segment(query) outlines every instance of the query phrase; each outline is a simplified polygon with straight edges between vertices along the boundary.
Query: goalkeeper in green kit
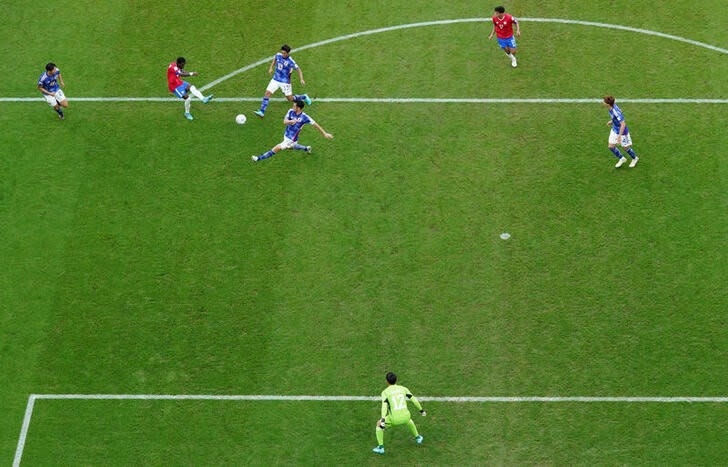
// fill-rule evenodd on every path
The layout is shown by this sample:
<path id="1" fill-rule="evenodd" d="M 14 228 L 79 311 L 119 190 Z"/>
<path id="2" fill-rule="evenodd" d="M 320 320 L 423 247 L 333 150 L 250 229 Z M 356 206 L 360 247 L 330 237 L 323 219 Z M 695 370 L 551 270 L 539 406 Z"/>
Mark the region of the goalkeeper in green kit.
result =
<path id="1" fill-rule="evenodd" d="M 424 417 L 426 413 L 419 402 L 407 388 L 396 384 L 398 378 L 394 373 L 390 372 L 386 374 L 386 379 L 389 385 L 381 394 L 382 403 L 381 412 L 381 419 L 377 422 L 376 429 L 376 434 L 378 445 L 372 451 L 379 454 L 384 454 L 384 430 L 393 426 L 404 425 L 406 424 L 415 438 L 416 444 L 422 444 L 423 440 L 423 436 L 418 433 L 415 423 L 411 419 L 411 415 L 407 407 L 407 401 L 411 401 Z"/>

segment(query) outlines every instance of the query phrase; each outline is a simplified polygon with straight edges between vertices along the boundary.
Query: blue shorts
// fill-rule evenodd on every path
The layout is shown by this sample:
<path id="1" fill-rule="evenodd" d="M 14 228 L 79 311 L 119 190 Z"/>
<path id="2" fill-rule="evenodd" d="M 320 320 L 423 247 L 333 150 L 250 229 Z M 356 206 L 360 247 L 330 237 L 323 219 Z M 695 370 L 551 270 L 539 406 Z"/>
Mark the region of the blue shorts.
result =
<path id="1" fill-rule="evenodd" d="M 188 83 L 183 81 L 183 84 L 177 87 L 173 92 L 177 97 L 182 98 L 186 95 L 187 91 L 187 87 Z"/>
<path id="2" fill-rule="evenodd" d="M 507 47 L 511 49 L 516 49 L 517 47 L 516 42 L 513 35 L 510 37 L 505 39 L 497 38 L 498 43 L 501 48 L 504 49 Z"/>

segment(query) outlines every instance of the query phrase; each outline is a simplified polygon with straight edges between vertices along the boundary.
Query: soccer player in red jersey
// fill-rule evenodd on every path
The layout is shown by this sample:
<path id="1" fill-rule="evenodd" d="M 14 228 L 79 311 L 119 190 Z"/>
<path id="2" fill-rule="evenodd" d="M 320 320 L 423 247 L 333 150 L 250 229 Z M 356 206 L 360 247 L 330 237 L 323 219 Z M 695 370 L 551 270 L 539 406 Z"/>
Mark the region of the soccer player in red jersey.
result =
<path id="1" fill-rule="evenodd" d="M 205 97 L 195 86 L 181 80 L 180 77 L 197 76 L 198 72 L 187 72 L 183 69 L 186 63 L 185 58 L 179 56 L 176 61 L 169 64 L 167 72 L 168 86 L 169 90 L 179 98 L 184 99 L 185 117 L 189 120 L 194 120 L 190 112 L 191 102 L 189 99 L 189 93 L 206 103 L 212 99 L 213 95 Z"/>
<path id="2" fill-rule="evenodd" d="M 493 26 L 488 39 L 492 39 L 494 33 L 496 33 L 498 43 L 508 57 L 511 59 L 512 67 L 517 67 L 517 61 L 515 55 L 517 51 L 517 47 L 513 31 L 513 25 L 516 24 L 516 36 L 520 38 L 520 27 L 518 22 L 511 14 L 506 14 L 504 6 L 499 6 L 494 9 L 495 14 L 492 18 Z"/>

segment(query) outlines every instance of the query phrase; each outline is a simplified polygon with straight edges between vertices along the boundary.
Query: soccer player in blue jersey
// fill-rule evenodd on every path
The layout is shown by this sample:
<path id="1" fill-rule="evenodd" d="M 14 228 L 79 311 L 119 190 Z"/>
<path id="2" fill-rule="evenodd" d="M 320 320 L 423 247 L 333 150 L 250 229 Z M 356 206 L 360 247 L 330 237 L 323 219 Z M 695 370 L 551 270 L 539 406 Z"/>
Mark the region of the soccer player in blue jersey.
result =
<path id="1" fill-rule="evenodd" d="M 606 125 L 611 127 L 608 143 L 608 149 L 619 159 L 615 166 L 617 168 L 621 167 L 627 160 L 616 147 L 619 143 L 632 160 L 628 167 L 635 167 L 639 159 L 632 148 L 632 141 L 630 133 L 623 114 L 620 108 L 616 105 L 614 96 L 605 96 L 603 99 L 603 105 L 609 108 L 610 119 Z"/>
<path id="2" fill-rule="evenodd" d="M 287 149 L 300 150 L 310 153 L 312 150 L 311 146 L 305 146 L 298 144 L 298 137 L 304 125 L 310 124 L 320 132 L 326 139 L 333 139 L 333 135 L 327 132 L 309 116 L 302 111 L 306 104 L 301 100 L 295 100 L 292 110 L 291 108 L 284 118 L 283 122 L 286 126 L 283 141 L 270 150 L 258 156 L 252 156 L 252 161 L 256 162 L 265 159 L 270 158 L 281 150 Z"/>
<path id="3" fill-rule="evenodd" d="M 298 71 L 299 78 L 301 85 L 305 85 L 302 70 L 290 55 L 290 47 L 284 44 L 281 48 L 280 52 L 276 54 L 269 68 L 268 73 L 273 75 L 266 90 L 260 109 L 254 112 L 258 117 L 263 118 L 271 96 L 275 92 L 280 88 L 286 97 L 290 102 L 297 101 L 302 101 L 311 106 L 312 101 L 307 94 L 297 95 L 292 95 L 292 87 L 290 77 L 294 69 Z"/>
<path id="4" fill-rule="evenodd" d="M 47 103 L 55 110 L 58 115 L 59 119 L 64 120 L 64 115 L 63 108 L 68 108 L 68 102 L 63 92 L 60 88 L 65 86 L 61 73 L 54 63 L 50 62 L 45 67 L 45 72 L 41 74 L 38 80 L 37 85 L 38 90 L 42 93 Z"/>

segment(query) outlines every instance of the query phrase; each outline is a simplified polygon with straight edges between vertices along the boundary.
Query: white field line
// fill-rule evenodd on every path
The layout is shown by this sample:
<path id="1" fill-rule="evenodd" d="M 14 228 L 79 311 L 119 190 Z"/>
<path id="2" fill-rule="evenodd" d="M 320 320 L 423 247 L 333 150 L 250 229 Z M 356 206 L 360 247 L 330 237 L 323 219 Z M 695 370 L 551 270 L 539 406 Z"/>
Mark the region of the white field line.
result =
<path id="1" fill-rule="evenodd" d="M 36 395 L 31 394 L 28 399 L 26 409 L 16 450 L 13 463 L 13 467 L 19 467 L 25 444 L 35 403 Z"/>
<path id="2" fill-rule="evenodd" d="M 225 395 L 203 394 L 77 394 L 36 394 L 32 396 L 36 399 L 65 400 L 221 400 L 244 401 L 380 401 L 381 397 L 373 396 L 363 396 L 343 395 L 339 396 L 313 395 Z M 461 396 L 457 397 L 441 396 L 422 396 L 417 399 L 423 401 L 466 403 L 465 402 L 627 402 L 686 403 L 700 402 L 721 403 L 728 403 L 728 397 L 658 396 L 635 396 L 631 397 L 603 396 Z"/>
<path id="3" fill-rule="evenodd" d="M 554 18 L 539 18 L 519 17 L 518 20 L 522 22 L 531 22 L 573 24 L 619 30 L 655 36 L 682 42 L 712 50 L 724 54 L 728 54 L 728 49 L 722 48 L 705 43 L 678 36 L 651 30 L 606 23 Z M 291 53 L 296 53 L 304 50 L 359 37 L 397 30 L 438 25 L 479 22 L 486 23 L 490 22 L 492 18 L 460 18 L 462 19 L 441 20 L 413 23 L 380 28 L 344 35 L 298 47 L 292 50 Z M 272 61 L 274 56 L 270 56 L 231 72 L 199 88 L 204 91 L 239 74 Z"/>
<path id="4" fill-rule="evenodd" d="M 33 394 L 29 397 L 12 467 L 19 467 L 22 457 L 35 402 L 39 399 L 56 400 L 201 400 L 226 401 L 358 401 L 377 402 L 381 398 L 374 396 L 345 396 L 303 395 L 254 395 L 170 394 Z M 582 403 L 728 403 L 728 397 L 694 397 L 690 396 L 654 397 L 645 397 L 639 396 L 629 397 L 597 396 L 515 396 L 511 397 L 491 396 L 468 396 L 458 397 L 436 396 L 422 396 L 417 399 L 426 402 L 482 403 L 563 403 L 567 402 Z"/>
<path id="5" fill-rule="evenodd" d="M 449 103 L 467 104 L 472 103 L 531 103 L 535 104 L 550 103 L 578 104 L 585 103 L 601 103 L 602 98 L 377 98 L 355 97 L 325 97 L 321 98 L 314 98 L 314 102 L 331 103 Z M 619 103 L 660 104 L 728 104 L 728 99 L 706 98 L 620 98 Z M 78 97 L 67 99 L 72 102 L 178 102 L 179 99 L 168 97 Z M 217 97 L 211 102 L 259 102 L 262 97 Z M 0 97 L 0 102 L 46 102 L 42 97 Z M 271 101 L 281 102 L 287 100 L 283 98 L 271 98 Z"/>

